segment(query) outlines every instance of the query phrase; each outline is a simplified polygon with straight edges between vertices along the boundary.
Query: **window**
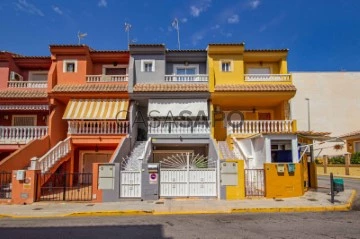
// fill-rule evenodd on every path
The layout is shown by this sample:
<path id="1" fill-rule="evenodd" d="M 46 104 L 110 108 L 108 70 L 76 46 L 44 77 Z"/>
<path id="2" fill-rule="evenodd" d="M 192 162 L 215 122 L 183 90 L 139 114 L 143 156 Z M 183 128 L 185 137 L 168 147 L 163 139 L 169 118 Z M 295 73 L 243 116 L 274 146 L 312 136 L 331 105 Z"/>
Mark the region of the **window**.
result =
<path id="1" fill-rule="evenodd" d="M 155 60 L 142 60 L 141 63 L 141 71 L 144 72 L 155 72 Z"/>
<path id="2" fill-rule="evenodd" d="M 292 147 L 291 140 L 271 140 L 271 157 L 272 163 L 291 163 L 293 162 L 292 153 Z"/>
<path id="3" fill-rule="evenodd" d="M 102 74 L 105 75 L 127 75 L 127 66 L 125 65 L 103 65 L 102 68 Z"/>
<path id="4" fill-rule="evenodd" d="M 30 71 L 29 74 L 29 81 L 38 81 L 47 82 L 48 72 L 46 71 Z"/>
<path id="5" fill-rule="evenodd" d="M 360 142 L 354 142 L 354 152 L 360 152 Z"/>
<path id="6" fill-rule="evenodd" d="M 69 73 L 73 72 L 77 72 L 77 61 L 75 60 L 64 60 L 63 63 L 63 72 L 69 72 Z"/>
<path id="7" fill-rule="evenodd" d="M 271 74 L 271 69 L 268 67 L 264 67 L 262 68 L 248 68 L 247 70 L 247 74 Z"/>
<path id="8" fill-rule="evenodd" d="M 15 126 L 36 126 L 37 116 L 35 115 L 13 115 L 12 120 L 12 125 Z"/>
<path id="9" fill-rule="evenodd" d="M 199 74 L 199 65 L 182 65 L 178 64 L 173 66 L 173 73 L 176 75 L 181 75 L 176 78 L 178 82 L 179 81 L 196 81 L 197 79 L 198 78 L 193 76 Z M 185 76 L 185 75 L 189 75 L 190 76 Z"/>
<path id="10" fill-rule="evenodd" d="M 174 73 L 177 75 L 193 75 L 198 74 L 199 70 L 199 66 L 197 65 L 190 65 L 186 66 L 182 65 L 174 65 Z"/>
<path id="11" fill-rule="evenodd" d="M 148 62 L 144 63 L 144 71 L 147 72 L 152 72 L 152 66 L 153 68 L 152 62 Z"/>
<path id="12" fill-rule="evenodd" d="M 221 71 L 224 72 L 231 72 L 232 70 L 232 61 L 228 60 L 222 60 L 221 63 Z"/>

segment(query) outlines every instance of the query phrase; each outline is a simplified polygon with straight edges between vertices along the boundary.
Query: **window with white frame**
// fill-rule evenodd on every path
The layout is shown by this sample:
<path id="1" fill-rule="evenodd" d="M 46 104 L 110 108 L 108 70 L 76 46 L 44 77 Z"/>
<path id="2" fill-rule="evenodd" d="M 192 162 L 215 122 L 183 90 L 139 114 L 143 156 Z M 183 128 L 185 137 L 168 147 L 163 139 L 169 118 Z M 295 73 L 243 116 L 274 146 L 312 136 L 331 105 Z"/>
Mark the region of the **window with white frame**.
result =
<path id="1" fill-rule="evenodd" d="M 69 72 L 69 73 L 73 72 L 77 72 L 77 60 L 64 60 L 63 63 L 63 72 Z"/>
<path id="2" fill-rule="evenodd" d="M 177 75 L 195 75 L 199 73 L 199 65 L 186 65 L 188 66 L 180 65 L 174 65 L 174 70 L 173 72 Z"/>
<path id="3" fill-rule="evenodd" d="M 221 71 L 224 72 L 231 72 L 233 70 L 232 61 L 230 60 L 221 60 L 221 65 L 220 63 Z"/>
<path id="4" fill-rule="evenodd" d="M 250 67 L 252 68 L 247 68 L 247 74 L 271 74 L 271 69 L 268 67 Z"/>
<path id="5" fill-rule="evenodd" d="M 102 71 L 103 75 L 126 75 L 127 73 L 127 67 L 124 65 L 116 65 L 118 66 L 110 65 L 103 65 Z"/>
<path id="6" fill-rule="evenodd" d="M 155 72 L 155 60 L 141 60 L 141 71 L 144 72 Z"/>
<path id="7" fill-rule="evenodd" d="M 12 118 L 12 126 L 36 126 L 37 118 L 37 116 L 35 115 L 13 115 Z"/>
<path id="8" fill-rule="evenodd" d="M 29 81 L 40 81 L 45 82 L 47 81 L 48 73 L 47 71 L 30 71 L 29 74 Z"/>

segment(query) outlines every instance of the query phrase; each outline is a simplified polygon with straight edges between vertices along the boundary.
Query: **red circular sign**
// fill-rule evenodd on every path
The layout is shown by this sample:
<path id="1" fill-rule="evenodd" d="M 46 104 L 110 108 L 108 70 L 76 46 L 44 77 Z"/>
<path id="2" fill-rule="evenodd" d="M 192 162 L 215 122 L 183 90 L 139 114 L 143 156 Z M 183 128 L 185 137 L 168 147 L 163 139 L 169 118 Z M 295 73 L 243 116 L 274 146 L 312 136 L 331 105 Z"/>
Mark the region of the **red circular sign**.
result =
<path id="1" fill-rule="evenodd" d="M 154 180 L 156 179 L 157 175 L 154 173 L 153 172 L 150 176 L 151 179 Z"/>

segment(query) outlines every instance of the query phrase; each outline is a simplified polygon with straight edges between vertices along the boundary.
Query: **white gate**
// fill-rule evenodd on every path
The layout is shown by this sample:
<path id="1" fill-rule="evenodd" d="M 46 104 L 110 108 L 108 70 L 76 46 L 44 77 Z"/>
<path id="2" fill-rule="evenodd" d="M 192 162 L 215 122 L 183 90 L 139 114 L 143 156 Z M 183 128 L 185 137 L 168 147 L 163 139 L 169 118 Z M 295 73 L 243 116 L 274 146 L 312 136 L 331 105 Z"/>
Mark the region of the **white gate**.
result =
<path id="1" fill-rule="evenodd" d="M 120 197 L 123 198 L 137 198 L 141 197 L 141 173 L 142 161 L 140 160 L 132 160 L 128 158 L 124 158 L 123 161 L 121 165 L 120 178 Z"/>
<path id="2" fill-rule="evenodd" d="M 183 153 L 170 156 L 161 161 L 160 166 L 160 197 L 194 197 L 198 196 L 207 197 L 217 197 L 217 175 L 216 162 L 213 160 L 208 160 L 204 155 L 196 155 L 188 153 Z"/>

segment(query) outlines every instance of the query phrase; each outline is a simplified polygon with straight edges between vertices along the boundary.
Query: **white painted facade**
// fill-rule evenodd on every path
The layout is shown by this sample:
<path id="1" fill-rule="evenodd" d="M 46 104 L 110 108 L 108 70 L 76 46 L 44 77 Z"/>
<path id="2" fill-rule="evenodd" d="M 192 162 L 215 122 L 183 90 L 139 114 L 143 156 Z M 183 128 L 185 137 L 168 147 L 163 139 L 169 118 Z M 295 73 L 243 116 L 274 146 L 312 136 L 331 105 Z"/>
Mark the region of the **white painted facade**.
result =
<path id="1" fill-rule="evenodd" d="M 291 118 L 297 120 L 297 126 L 300 131 L 308 129 L 308 125 L 307 102 L 304 98 L 310 98 L 310 121 L 311 131 L 331 132 L 333 137 L 356 130 L 360 130 L 360 124 L 358 120 L 360 117 L 360 96 L 359 92 L 360 86 L 360 72 L 293 72 L 293 82 L 297 89 L 296 95 L 291 101 Z M 315 156 L 327 154 L 328 155 L 342 154 L 346 151 L 345 149 L 337 151 L 333 149 L 334 143 L 327 143 L 317 146 L 317 148 L 322 148 L 322 151 L 318 150 L 315 151 Z"/>

